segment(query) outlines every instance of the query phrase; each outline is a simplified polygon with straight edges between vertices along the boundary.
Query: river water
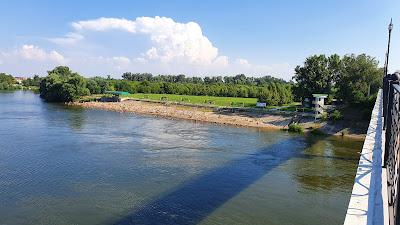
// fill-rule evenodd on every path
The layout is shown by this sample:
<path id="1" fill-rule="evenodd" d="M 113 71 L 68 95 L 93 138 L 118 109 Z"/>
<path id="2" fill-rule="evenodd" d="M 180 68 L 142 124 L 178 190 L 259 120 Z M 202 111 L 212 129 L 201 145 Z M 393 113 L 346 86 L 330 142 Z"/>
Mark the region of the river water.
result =
<path id="1" fill-rule="evenodd" d="M 263 132 L 259 130 L 160 118 L 124 113 L 84 109 L 43 102 L 38 95 L 29 92 L 18 91 L 0 93 L 0 225 L 33 224 L 65 225 L 120 224 L 250 224 L 285 225 L 342 224 L 351 192 L 362 142 L 340 138 L 291 134 L 280 131 Z"/>

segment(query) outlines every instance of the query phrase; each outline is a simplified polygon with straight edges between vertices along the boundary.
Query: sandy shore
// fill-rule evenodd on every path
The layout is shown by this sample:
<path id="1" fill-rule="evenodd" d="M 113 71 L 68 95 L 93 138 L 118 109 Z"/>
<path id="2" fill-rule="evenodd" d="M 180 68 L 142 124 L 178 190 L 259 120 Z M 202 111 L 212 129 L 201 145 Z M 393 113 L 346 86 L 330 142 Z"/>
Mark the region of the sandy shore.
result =
<path id="1" fill-rule="evenodd" d="M 173 118 L 215 123 L 239 126 L 273 129 L 281 129 L 289 123 L 292 117 L 279 116 L 277 115 L 258 115 L 250 113 L 246 113 L 229 110 L 219 110 L 210 108 L 185 106 L 170 104 L 165 104 L 137 101 L 132 101 L 114 102 L 94 102 L 72 103 L 74 105 L 90 108 L 122 112 L 129 112 L 150 115 Z"/>
<path id="2" fill-rule="evenodd" d="M 238 126 L 250 127 L 268 129 L 285 129 L 292 120 L 292 116 L 280 115 L 275 115 L 267 113 L 228 109 L 209 108 L 205 107 L 185 106 L 173 104 L 146 102 L 142 101 L 128 100 L 129 101 L 117 102 L 85 102 L 81 103 L 75 102 L 69 104 L 86 108 L 106 110 L 121 112 L 127 112 L 164 117 L 190 120 Z M 352 138 L 363 139 L 366 135 L 360 131 L 343 134 L 342 130 L 348 130 L 349 128 L 342 124 L 337 123 L 333 125 L 326 123 L 314 123 L 309 119 L 301 121 L 300 125 L 304 127 L 306 131 L 312 128 L 319 128 L 325 133 L 331 135 L 345 136 Z"/>

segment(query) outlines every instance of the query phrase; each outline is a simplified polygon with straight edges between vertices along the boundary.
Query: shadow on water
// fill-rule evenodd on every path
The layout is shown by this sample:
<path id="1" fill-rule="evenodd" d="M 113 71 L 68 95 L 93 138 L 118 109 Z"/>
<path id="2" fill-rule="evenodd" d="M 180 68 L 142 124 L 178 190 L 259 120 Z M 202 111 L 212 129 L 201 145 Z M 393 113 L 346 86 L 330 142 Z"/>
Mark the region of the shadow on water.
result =
<path id="1" fill-rule="evenodd" d="M 304 147 L 303 137 L 299 136 L 290 138 L 259 150 L 254 153 L 232 161 L 222 166 L 207 172 L 183 184 L 176 189 L 144 205 L 135 211 L 118 221 L 109 222 L 109 224 L 119 225 L 136 224 L 161 224 L 165 225 L 172 224 L 180 225 L 187 224 L 196 224 L 206 217 L 219 207 L 262 177 L 276 167 L 284 163 L 288 160 L 299 155 Z"/>

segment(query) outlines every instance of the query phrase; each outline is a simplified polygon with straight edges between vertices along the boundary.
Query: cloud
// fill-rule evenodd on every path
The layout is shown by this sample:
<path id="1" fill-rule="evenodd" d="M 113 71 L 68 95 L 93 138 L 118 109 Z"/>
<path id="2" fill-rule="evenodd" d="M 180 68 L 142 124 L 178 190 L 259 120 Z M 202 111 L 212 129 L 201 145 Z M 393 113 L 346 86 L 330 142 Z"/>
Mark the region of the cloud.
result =
<path id="1" fill-rule="evenodd" d="M 58 52 L 54 50 L 48 51 L 41 48 L 37 46 L 29 44 L 25 44 L 10 50 L 6 51 L 0 51 L 1 72 L 5 72 L 10 73 L 14 75 L 18 75 L 23 76 L 35 74 L 44 74 L 46 71 L 59 65 L 65 65 L 68 61 L 63 55 Z"/>
<path id="2" fill-rule="evenodd" d="M 246 66 L 250 65 L 248 61 L 248 60 L 242 58 L 238 58 L 237 60 L 236 58 L 236 62 L 238 65 L 242 65 Z"/>
<path id="3" fill-rule="evenodd" d="M 59 53 L 55 50 L 48 52 L 36 46 L 32 45 L 23 45 L 23 46 L 16 50 L 14 54 L 15 56 L 20 57 L 24 59 L 36 61 L 51 61 L 59 63 L 63 63 L 65 60 L 64 56 Z"/>
<path id="4" fill-rule="evenodd" d="M 100 19 L 82 21 L 74 22 L 72 23 L 72 27 L 76 30 L 87 30 L 104 31 L 113 29 L 120 30 L 124 30 L 130 32 L 135 33 L 136 29 L 136 22 L 134 21 L 121 18 L 98 18 Z M 143 18 L 145 17 L 141 17 L 139 18 Z"/>
<path id="5" fill-rule="evenodd" d="M 152 44 L 152 46 L 142 55 L 149 60 L 157 60 L 164 63 L 168 63 L 172 61 L 176 61 L 199 65 L 210 65 L 218 58 L 218 50 L 202 32 L 201 26 L 194 22 L 183 23 L 175 22 L 172 18 L 158 17 L 139 17 L 134 20 L 130 20 L 122 18 L 103 18 L 74 22 L 72 24 L 74 31 L 62 38 L 53 38 L 53 42 L 72 42 L 83 39 L 82 34 L 86 31 L 106 32 L 107 31 L 117 30 L 134 34 L 147 34 Z"/>
<path id="6" fill-rule="evenodd" d="M 84 39 L 84 36 L 80 34 L 74 32 L 70 32 L 63 37 L 55 38 L 47 38 L 52 42 L 61 45 L 71 45 L 75 44 L 80 41 Z"/>
<path id="7" fill-rule="evenodd" d="M 219 56 L 215 59 L 214 64 L 217 66 L 227 67 L 229 64 L 229 58 L 226 56 Z"/>

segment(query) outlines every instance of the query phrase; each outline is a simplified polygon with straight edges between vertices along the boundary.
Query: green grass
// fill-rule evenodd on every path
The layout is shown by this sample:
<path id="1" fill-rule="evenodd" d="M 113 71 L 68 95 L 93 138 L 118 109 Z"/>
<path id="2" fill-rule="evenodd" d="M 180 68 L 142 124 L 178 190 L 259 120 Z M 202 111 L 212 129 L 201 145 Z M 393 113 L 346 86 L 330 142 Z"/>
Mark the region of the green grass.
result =
<path id="1" fill-rule="evenodd" d="M 134 94 L 131 94 L 126 97 L 141 99 L 145 99 L 161 101 L 179 102 L 184 103 L 198 104 L 207 105 L 219 106 L 242 107 L 255 107 L 258 98 L 249 98 L 227 97 L 201 96 L 182 95 L 166 94 L 149 94 L 138 93 Z"/>

